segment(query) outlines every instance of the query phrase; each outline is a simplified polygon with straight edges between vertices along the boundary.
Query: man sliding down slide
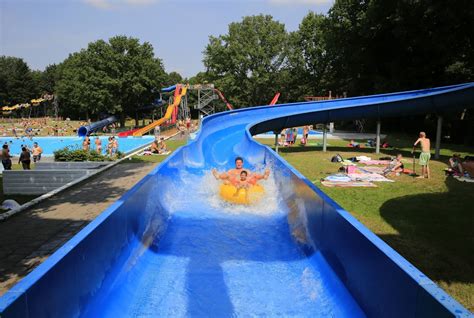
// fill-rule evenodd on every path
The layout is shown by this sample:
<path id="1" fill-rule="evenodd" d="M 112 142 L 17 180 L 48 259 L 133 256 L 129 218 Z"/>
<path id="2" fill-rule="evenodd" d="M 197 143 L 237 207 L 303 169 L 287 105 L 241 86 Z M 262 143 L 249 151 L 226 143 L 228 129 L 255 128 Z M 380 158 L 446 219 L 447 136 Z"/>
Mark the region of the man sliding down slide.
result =
<path id="1" fill-rule="evenodd" d="M 243 160 L 240 156 L 235 159 L 235 168 L 221 174 L 218 173 L 216 169 L 212 169 L 212 173 L 216 179 L 224 180 L 224 184 L 231 184 L 237 186 L 239 182 L 241 172 L 244 171 L 248 174 L 248 183 L 252 185 L 256 184 L 258 180 L 264 179 L 266 180 L 270 174 L 270 170 L 266 169 L 263 175 L 255 173 L 251 173 L 248 169 L 243 168 Z"/>

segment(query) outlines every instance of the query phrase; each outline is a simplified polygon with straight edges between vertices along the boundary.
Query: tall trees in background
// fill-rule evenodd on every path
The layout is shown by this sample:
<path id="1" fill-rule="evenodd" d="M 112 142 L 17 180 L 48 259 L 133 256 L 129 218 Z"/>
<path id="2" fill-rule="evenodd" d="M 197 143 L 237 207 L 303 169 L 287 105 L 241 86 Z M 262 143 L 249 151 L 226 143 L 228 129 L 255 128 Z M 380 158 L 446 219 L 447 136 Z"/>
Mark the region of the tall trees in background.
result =
<path id="1" fill-rule="evenodd" d="M 211 36 L 204 52 L 204 64 L 207 69 L 209 79 L 225 92 L 232 104 L 241 106 L 262 105 L 268 103 L 277 90 L 279 90 L 282 83 L 279 74 L 285 64 L 287 54 L 286 50 L 288 37 L 283 24 L 276 21 L 270 16 L 266 15 L 244 17 L 241 22 L 230 23 L 227 34 L 216 37 Z"/>
<path id="2" fill-rule="evenodd" d="M 63 108 L 73 112 L 77 112 L 91 116 L 96 116 L 101 113 L 120 114 L 122 124 L 126 115 L 134 117 L 138 120 L 136 115 L 140 107 L 150 104 L 159 96 L 159 88 L 163 86 L 167 78 L 161 60 L 154 57 L 153 48 L 148 42 L 140 44 L 138 39 L 121 36 L 112 37 L 108 42 L 101 40 L 89 44 L 87 48 L 70 55 L 59 67 L 60 79 L 57 85 L 57 94 Z"/>
<path id="3" fill-rule="evenodd" d="M 437 86 L 473 80 L 473 54 L 474 32 L 467 30 L 474 30 L 474 2 L 461 0 L 447 2 L 439 0 L 404 0 L 400 1 L 382 0 L 363 1 L 357 0 L 337 0 L 328 13 L 325 34 L 328 54 L 330 61 L 329 85 L 334 89 L 338 88 L 347 91 L 353 95 Z"/>
<path id="4" fill-rule="evenodd" d="M 266 15 L 250 16 L 229 25 L 227 33 L 216 37 L 211 36 L 203 54 L 203 60 L 206 70 L 189 79 L 190 83 L 215 83 L 235 106 L 244 107 L 268 103 L 276 91 L 281 91 L 280 101 L 297 101 L 308 95 L 325 95 L 331 90 L 335 94 L 346 92 L 349 96 L 412 89 L 474 81 L 474 0 L 455 0 L 447 2 L 442 0 L 337 0 L 326 15 L 309 12 L 302 20 L 296 31 L 288 33 L 283 24 Z M 165 74 L 161 60 L 154 57 L 152 46 L 146 42 L 141 45 L 138 39 L 119 36 L 109 40 L 90 43 L 87 48 L 72 54 L 63 63 L 48 66 L 43 72 L 30 70 L 24 60 L 13 57 L 0 57 L 0 105 L 22 103 L 45 93 L 54 93 L 59 97 L 62 113 L 69 116 L 97 116 L 100 112 L 134 116 L 140 107 L 151 103 L 157 96 L 161 87 L 183 81 L 181 75 L 175 72 Z"/>
<path id="5" fill-rule="evenodd" d="M 327 53 L 324 24 L 326 19 L 324 15 L 309 12 L 303 19 L 297 31 L 290 33 L 289 37 L 288 52 L 288 59 L 285 77 L 287 79 L 286 96 L 286 100 L 302 100 L 305 95 L 320 96 L 326 94 L 328 87 L 328 79 L 327 75 L 329 58 Z"/>
<path id="6" fill-rule="evenodd" d="M 13 105 L 19 103 L 26 103 L 31 99 L 36 97 L 36 82 L 33 74 L 26 63 L 21 58 L 2 56 L 0 56 L 0 106 L 7 105 Z"/>
<path id="7" fill-rule="evenodd" d="M 289 101 L 301 100 L 305 95 L 325 95 L 330 90 L 337 93 L 347 92 L 350 96 L 445 85 L 474 80 L 474 20 L 474 1 L 463 0 L 447 2 L 439 0 L 337 0 L 326 16 L 310 12 L 304 17 L 297 30 L 288 34 L 283 25 L 268 16 L 258 16 L 244 17 L 241 22 L 231 23 L 227 34 L 211 38 L 204 52 L 204 63 L 207 69 L 206 77 L 220 86 L 235 104 L 245 106 L 266 103 L 270 94 L 269 87 L 282 91 L 282 99 Z"/>

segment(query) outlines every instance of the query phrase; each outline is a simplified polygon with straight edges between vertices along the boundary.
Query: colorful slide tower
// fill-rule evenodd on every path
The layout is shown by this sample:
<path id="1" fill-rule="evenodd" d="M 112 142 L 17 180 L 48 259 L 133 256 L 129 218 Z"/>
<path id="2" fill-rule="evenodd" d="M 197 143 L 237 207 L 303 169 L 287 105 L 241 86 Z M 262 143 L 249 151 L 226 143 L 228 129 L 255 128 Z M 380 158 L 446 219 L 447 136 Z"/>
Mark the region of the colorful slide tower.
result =
<path id="1" fill-rule="evenodd" d="M 141 136 L 145 134 L 153 129 L 158 126 L 173 118 L 176 121 L 176 114 L 179 106 L 180 106 L 182 98 L 186 95 L 188 87 L 189 86 L 185 85 L 178 84 L 165 89 L 161 90 L 165 92 L 174 90 L 174 97 L 173 101 L 167 108 L 165 115 L 161 118 L 159 120 L 155 121 L 148 125 L 133 132 L 133 136 L 136 137 Z"/>

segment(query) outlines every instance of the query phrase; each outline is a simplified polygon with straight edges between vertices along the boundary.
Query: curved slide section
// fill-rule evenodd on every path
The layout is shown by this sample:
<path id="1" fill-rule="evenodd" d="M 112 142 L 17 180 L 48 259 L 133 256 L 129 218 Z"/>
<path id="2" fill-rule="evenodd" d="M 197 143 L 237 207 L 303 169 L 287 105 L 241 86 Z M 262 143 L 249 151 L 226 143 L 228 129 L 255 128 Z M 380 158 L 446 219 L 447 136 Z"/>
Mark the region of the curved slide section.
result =
<path id="1" fill-rule="evenodd" d="M 87 136 L 96 131 L 101 129 L 106 126 L 111 124 L 117 121 L 116 117 L 115 116 L 111 116 L 101 121 L 100 121 L 89 124 L 91 125 L 81 126 L 78 130 L 78 135 L 79 137 L 83 137 Z"/>
<path id="2" fill-rule="evenodd" d="M 173 111 L 180 105 L 182 97 L 186 95 L 187 90 L 187 86 L 183 86 L 179 84 L 178 85 L 172 86 L 168 89 L 174 88 L 175 90 L 173 103 L 168 106 L 165 115 L 160 120 L 155 121 L 148 125 L 133 132 L 133 136 L 141 136 L 146 133 L 170 119 L 173 114 Z"/>
<path id="3" fill-rule="evenodd" d="M 0 299 L 1 317 L 33 316 L 38 317 L 152 317 L 161 316 L 184 317 L 277 316 L 290 317 L 470 317 L 470 313 L 412 265 L 349 214 L 269 148 L 253 141 L 252 134 L 307 124 L 365 117 L 386 117 L 398 115 L 447 112 L 474 107 L 474 83 L 416 91 L 316 102 L 283 104 L 269 110 L 267 106 L 235 110 L 206 117 L 196 139 L 176 152 Z M 210 169 L 216 167 L 220 170 L 232 168 L 235 156 L 243 156 L 247 168 L 261 172 L 266 167 L 272 170 L 270 178 L 262 183 L 266 190 L 265 196 L 260 203 L 252 206 L 237 206 L 224 203 L 216 196 L 220 184 L 210 175 Z"/>

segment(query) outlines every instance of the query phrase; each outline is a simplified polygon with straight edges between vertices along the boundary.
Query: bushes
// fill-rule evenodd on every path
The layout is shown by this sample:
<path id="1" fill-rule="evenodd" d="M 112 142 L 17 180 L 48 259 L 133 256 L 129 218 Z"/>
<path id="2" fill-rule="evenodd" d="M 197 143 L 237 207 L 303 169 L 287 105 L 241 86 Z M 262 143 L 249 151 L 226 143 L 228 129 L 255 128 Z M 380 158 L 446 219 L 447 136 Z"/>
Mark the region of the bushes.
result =
<path id="1" fill-rule="evenodd" d="M 118 152 L 115 157 L 110 157 L 105 155 L 99 154 L 95 151 L 88 151 L 81 149 L 75 148 L 77 149 L 71 149 L 70 147 L 66 147 L 61 149 L 54 152 L 55 161 L 71 161 L 75 162 L 86 161 L 112 161 L 112 160 L 121 158 L 125 155 L 121 152 Z"/>

